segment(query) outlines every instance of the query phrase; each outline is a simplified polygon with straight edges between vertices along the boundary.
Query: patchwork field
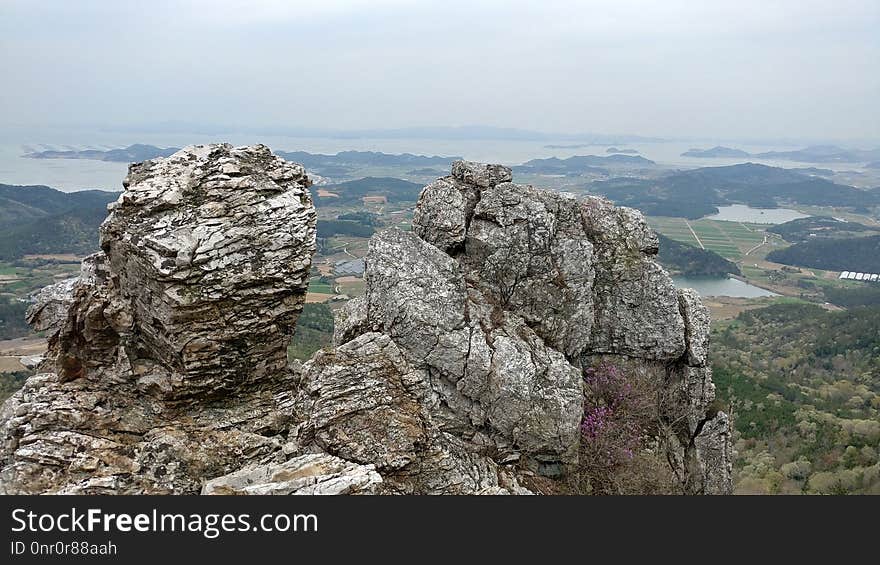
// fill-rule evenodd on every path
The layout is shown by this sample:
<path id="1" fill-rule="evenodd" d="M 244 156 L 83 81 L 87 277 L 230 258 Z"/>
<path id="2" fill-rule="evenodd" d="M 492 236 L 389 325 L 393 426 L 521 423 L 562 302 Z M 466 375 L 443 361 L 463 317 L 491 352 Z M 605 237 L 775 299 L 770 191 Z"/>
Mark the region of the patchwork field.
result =
<path id="1" fill-rule="evenodd" d="M 703 219 L 691 221 L 681 218 L 659 217 L 652 217 L 647 220 L 655 230 L 670 238 L 690 245 L 694 245 L 713 251 L 726 258 L 733 261 L 741 261 L 747 255 L 755 253 L 765 240 L 764 226 L 753 224 Z M 767 246 L 772 245 L 769 241 Z"/>

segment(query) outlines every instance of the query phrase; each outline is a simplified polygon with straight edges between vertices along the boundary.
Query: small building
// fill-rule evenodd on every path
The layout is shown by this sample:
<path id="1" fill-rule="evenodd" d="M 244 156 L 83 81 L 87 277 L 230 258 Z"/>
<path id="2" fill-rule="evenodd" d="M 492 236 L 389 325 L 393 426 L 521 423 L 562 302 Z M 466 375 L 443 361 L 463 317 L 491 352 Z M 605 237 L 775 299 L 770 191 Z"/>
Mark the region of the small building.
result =
<path id="1" fill-rule="evenodd" d="M 877 281 L 880 280 L 880 274 L 872 274 L 870 279 L 872 283 Z"/>
<path id="2" fill-rule="evenodd" d="M 839 279 L 846 279 L 849 277 L 850 273 L 849 271 L 845 271 L 840 274 Z"/>
<path id="3" fill-rule="evenodd" d="M 865 275 L 863 274 L 865 273 L 856 273 L 855 280 L 863 280 Z"/>

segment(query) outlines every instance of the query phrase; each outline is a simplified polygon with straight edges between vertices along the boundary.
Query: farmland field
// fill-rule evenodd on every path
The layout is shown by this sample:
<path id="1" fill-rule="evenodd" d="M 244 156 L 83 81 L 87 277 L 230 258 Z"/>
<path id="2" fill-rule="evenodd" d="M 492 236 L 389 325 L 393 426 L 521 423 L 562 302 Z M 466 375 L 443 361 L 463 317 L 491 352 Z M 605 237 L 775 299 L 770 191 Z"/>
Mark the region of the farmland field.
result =
<path id="1" fill-rule="evenodd" d="M 701 246 L 733 261 L 741 261 L 746 254 L 764 241 L 764 234 L 763 227 L 753 224 L 703 219 L 688 222 L 684 218 L 652 217 L 647 220 L 653 229 L 672 239 L 691 245 Z"/>
<path id="2" fill-rule="evenodd" d="M 333 294 L 333 289 L 329 283 L 324 281 L 317 277 L 314 278 L 309 281 L 308 293 L 328 294 L 331 295 Z"/>

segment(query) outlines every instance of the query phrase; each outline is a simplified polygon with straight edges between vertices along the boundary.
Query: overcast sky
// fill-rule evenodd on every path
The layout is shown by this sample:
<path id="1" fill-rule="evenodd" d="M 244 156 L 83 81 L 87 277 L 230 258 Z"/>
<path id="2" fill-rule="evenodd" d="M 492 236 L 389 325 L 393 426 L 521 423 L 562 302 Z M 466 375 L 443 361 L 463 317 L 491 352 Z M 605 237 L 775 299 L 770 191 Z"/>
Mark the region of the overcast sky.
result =
<path id="1" fill-rule="evenodd" d="M 477 124 L 572 133 L 589 132 L 670 136 L 880 139 L 880 0 L 627 0 L 503 2 L 499 1 L 311 0 L 244 1 L 0 0 L 0 125 L 91 124 L 126 125 L 172 121 L 232 125 L 310 127 L 345 129 Z"/>

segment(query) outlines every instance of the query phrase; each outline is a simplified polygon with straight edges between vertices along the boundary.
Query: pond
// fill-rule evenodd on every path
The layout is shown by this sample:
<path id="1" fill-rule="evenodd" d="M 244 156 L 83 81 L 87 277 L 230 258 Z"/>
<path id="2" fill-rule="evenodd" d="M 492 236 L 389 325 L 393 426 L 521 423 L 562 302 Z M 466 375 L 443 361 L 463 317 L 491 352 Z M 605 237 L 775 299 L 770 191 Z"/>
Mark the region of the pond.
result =
<path id="1" fill-rule="evenodd" d="M 783 208 L 767 209 L 753 208 L 749 206 L 739 204 L 727 206 L 719 207 L 719 213 L 705 217 L 705 219 L 763 224 L 778 224 L 787 222 L 792 220 L 810 217 L 795 210 Z"/>
<path id="2" fill-rule="evenodd" d="M 702 296 L 721 296 L 751 298 L 770 296 L 777 296 L 777 294 L 734 278 L 714 277 L 695 277 L 673 276 L 673 282 L 677 288 L 693 288 Z"/>

